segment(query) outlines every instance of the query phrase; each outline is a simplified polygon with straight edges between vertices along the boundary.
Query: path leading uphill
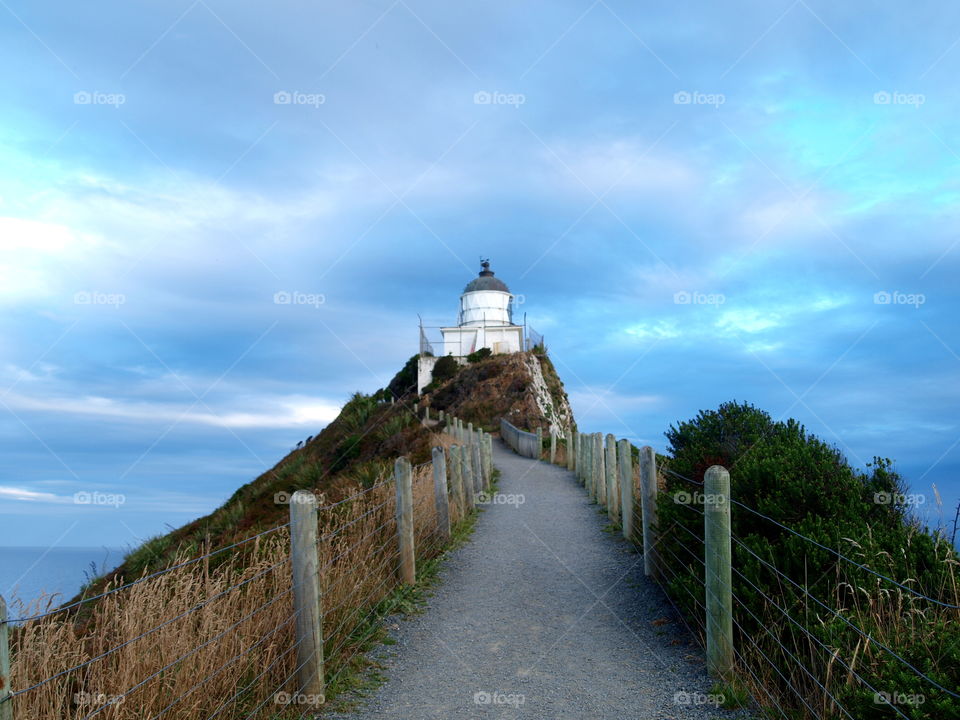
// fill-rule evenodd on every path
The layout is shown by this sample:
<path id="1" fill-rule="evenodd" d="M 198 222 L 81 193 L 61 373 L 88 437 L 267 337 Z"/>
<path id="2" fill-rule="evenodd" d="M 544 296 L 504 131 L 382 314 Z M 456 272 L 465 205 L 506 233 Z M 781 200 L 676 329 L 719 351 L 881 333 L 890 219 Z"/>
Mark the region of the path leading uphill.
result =
<path id="1" fill-rule="evenodd" d="M 504 718 L 641 720 L 728 718 L 738 715 L 701 703 L 712 684 L 706 677 L 700 648 L 694 645 L 658 588 L 644 578 L 642 559 L 615 534 L 604 530 L 606 519 L 567 470 L 516 455 L 499 442 L 494 442 L 494 464 L 502 471 L 498 494 L 523 496 L 523 504 L 492 504 L 480 516 L 472 541 L 448 555 L 426 612 L 398 621 L 392 634 L 397 643 L 384 649 L 386 681 L 353 712 L 335 717 L 352 718 L 443 719 Z M 675 695 L 684 691 L 691 694 L 691 703 L 676 702 Z"/>

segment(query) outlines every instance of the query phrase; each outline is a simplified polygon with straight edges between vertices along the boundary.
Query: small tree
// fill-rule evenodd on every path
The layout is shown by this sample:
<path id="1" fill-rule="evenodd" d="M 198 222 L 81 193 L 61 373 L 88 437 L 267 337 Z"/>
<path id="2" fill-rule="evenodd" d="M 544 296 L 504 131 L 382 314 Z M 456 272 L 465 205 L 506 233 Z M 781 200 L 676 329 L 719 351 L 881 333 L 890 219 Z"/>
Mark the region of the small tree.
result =
<path id="1" fill-rule="evenodd" d="M 455 376 L 459 369 L 459 365 L 453 356 L 445 356 L 438 359 L 433 369 L 433 382 L 439 385 Z"/>
<path id="2" fill-rule="evenodd" d="M 490 348 L 485 347 L 467 355 L 467 360 L 471 363 L 475 363 L 490 357 L 492 356 L 492 352 Z"/>

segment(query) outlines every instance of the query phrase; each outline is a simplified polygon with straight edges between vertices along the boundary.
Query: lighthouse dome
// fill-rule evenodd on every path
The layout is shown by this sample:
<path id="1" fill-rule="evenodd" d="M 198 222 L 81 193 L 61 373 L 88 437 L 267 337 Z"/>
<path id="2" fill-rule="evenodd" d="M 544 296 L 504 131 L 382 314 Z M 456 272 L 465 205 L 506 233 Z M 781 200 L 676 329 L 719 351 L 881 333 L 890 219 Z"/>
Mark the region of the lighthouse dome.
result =
<path id="1" fill-rule="evenodd" d="M 509 289 L 505 283 L 494 276 L 494 272 L 489 269 L 489 261 L 483 261 L 480 275 L 465 286 L 464 293 L 483 291 L 495 291 L 509 293 Z"/>

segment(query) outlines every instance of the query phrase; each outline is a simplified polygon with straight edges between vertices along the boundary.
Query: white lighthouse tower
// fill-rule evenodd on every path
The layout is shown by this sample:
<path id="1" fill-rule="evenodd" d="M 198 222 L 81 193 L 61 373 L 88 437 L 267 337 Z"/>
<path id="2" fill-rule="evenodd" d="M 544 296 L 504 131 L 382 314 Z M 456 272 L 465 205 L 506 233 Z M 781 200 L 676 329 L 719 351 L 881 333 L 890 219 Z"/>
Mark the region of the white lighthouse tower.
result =
<path id="1" fill-rule="evenodd" d="M 441 327 L 443 339 L 441 354 L 455 357 L 462 363 L 466 363 L 466 356 L 483 348 L 488 348 L 494 354 L 519 352 L 523 345 L 523 327 L 514 323 L 513 314 L 514 296 L 504 282 L 498 278 L 490 268 L 490 260 L 482 260 L 479 276 L 466 285 L 460 299 L 457 326 Z M 421 352 L 418 376 L 418 392 L 431 381 L 433 367 L 437 359 Z"/>

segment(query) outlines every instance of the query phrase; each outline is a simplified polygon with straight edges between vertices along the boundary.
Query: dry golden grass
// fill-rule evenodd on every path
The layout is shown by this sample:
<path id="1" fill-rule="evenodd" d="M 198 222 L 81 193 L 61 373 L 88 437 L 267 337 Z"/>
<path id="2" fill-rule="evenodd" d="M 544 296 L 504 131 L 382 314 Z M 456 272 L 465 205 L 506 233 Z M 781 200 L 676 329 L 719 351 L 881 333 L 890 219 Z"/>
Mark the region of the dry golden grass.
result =
<path id="1" fill-rule="evenodd" d="M 82 621 L 70 612 L 59 612 L 12 628 L 12 687 L 15 693 L 49 678 L 53 679 L 14 698 L 14 717 L 35 720 L 80 720 L 112 700 L 96 717 L 111 720 L 238 718 L 297 718 L 304 706 L 282 706 L 277 693 L 295 693 L 295 641 L 287 528 L 282 529 L 235 550 L 225 562 L 213 568 L 207 560 L 176 569 L 90 603 Z M 381 617 L 395 610 L 404 596 L 399 589 L 395 485 L 389 477 L 369 489 L 357 488 L 348 500 L 327 508 L 320 496 L 318 557 L 323 610 L 322 626 L 328 687 L 335 691 L 348 688 L 357 669 L 363 667 L 362 654 L 379 637 Z M 414 525 L 418 563 L 441 554 L 446 540 L 438 532 L 431 464 L 414 471 Z M 30 607 L 14 606 L 10 616 L 25 617 L 42 611 L 42 600 Z M 450 517 L 455 524 L 465 518 L 453 502 Z M 170 567 L 190 558 L 180 557 Z"/>
<path id="2" fill-rule="evenodd" d="M 293 644 L 290 571 L 287 556 L 288 535 L 282 529 L 214 570 L 204 563 L 196 563 L 115 593 L 95 603 L 88 618 L 79 625 L 65 612 L 22 624 L 12 632 L 12 687 L 15 692 L 52 676 L 56 678 L 14 699 L 14 717 L 41 720 L 80 720 L 111 700 L 116 701 L 95 716 L 107 720 L 126 720 L 162 717 L 202 718 L 215 711 L 226 699 L 236 695 L 236 707 L 252 708 L 281 686 L 292 665 L 291 653 L 284 654 Z M 223 591 L 242 582 L 246 583 L 230 592 Z"/>

